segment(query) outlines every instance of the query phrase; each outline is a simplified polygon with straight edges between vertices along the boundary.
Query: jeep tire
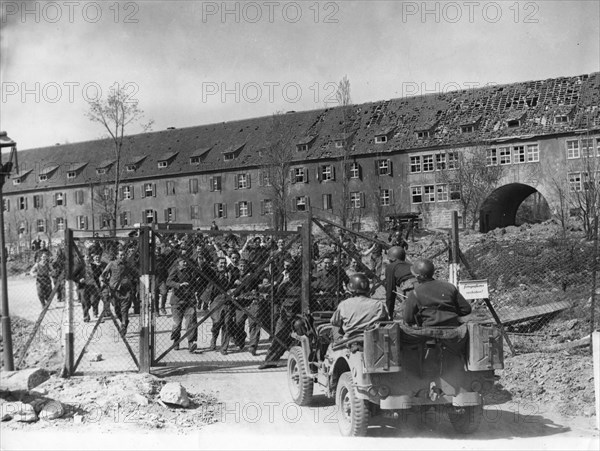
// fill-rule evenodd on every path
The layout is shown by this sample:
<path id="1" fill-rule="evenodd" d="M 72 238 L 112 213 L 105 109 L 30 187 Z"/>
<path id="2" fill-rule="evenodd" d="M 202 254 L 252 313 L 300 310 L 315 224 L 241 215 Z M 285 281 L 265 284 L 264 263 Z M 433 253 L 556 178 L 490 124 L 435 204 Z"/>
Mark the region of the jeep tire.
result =
<path id="1" fill-rule="evenodd" d="M 369 401 L 358 398 L 356 389 L 352 384 L 352 378 L 350 372 L 345 372 L 340 376 L 337 387 L 336 396 L 336 402 L 338 413 L 338 424 L 340 432 L 342 436 L 356 436 L 360 437 L 366 435 L 369 421 Z"/>
<path id="2" fill-rule="evenodd" d="M 308 405 L 311 402 L 313 394 L 313 382 L 308 373 L 308 367 L 303 354 L 302 348 L 298 346 L 294 346 L 289 350 L 287 369 L 289 390 L 293 400 L 297 405 L 304 406 Z"/>

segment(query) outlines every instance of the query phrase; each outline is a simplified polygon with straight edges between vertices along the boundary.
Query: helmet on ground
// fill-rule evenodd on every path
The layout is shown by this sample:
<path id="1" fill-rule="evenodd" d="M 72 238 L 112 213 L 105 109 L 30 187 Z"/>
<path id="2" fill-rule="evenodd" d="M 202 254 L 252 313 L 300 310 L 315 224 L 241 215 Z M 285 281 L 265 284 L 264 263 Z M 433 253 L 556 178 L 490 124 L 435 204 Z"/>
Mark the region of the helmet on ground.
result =
<path id="1" fill-rule="evenodd" d="M 370 285 L 369 280 L 365 274 L 361 273 L 356 273 L 349 277 L 348 289 L 351 293 L 358 294 L 368 294 L 370 290 Z"/>
<path id="2" fill-rule="evenodd" d="M 387 252 L 388 258 L 393 261 L 397 260 L 404 261 L 406 256 L 406 252 L 405 251 L 402 247 L 398 246 L 392 246 Z"/>
<path id="3" fill-rule="evenodd" d="M 412 264 L 411 269 L 412 274 L 418 278 L 429 279 L 433 278 L 434 273 L 435 269 L 433 262 L 427 259 L 420 259 Z"/>

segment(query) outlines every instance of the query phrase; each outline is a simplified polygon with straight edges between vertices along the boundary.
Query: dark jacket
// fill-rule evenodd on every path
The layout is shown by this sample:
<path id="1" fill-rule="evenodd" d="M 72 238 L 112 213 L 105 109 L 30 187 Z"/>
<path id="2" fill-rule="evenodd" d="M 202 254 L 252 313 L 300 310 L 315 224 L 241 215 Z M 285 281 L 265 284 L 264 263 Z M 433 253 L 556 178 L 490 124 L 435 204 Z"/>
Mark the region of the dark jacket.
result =
<path id="1" fill-rule="evenodd" d="M 404 321 L 408 324 L 426 327 L 437 326 L 446 326 L 451 327 L 460 325 L 458 317 L 468 315 L 471 311 L 471 307 L 455 286 L 447 282 L 431 279 L 422 282 L 413 290 L 409 292 L 403 314 Z"/>
<path id="2" fill-rule="evenodd" d="M 410 270 L 411 265 L 409 263 L 402 261 L 394 261 L 387 266 L 385 270 L 386 307 L 387 306 L 390 312 L 390 305 L 394 303 L 396 299 L 396 295 L 397 287 L 403 282 L 413 277 L 413 276 Z"/>

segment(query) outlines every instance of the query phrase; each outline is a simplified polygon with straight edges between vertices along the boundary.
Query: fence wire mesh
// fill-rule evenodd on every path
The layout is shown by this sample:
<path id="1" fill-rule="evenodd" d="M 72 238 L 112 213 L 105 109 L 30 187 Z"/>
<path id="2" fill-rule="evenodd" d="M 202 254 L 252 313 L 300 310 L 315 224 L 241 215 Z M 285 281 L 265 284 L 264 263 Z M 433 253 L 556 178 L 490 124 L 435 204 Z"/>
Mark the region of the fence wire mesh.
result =
<path id="1" fill-rule="evenodd" d="M 556 351 L 561 343 L 572 342 L 589 335 L 593 328 L 592 319 L 598 316 L 598 309 L 591 302 L 596 290 L 597 254 L 597 245 L 595 241 L 587 241 L 570 237 L 553 236 L 544 239 L 501 241 L 488 239 L 463 252 L 468 267 L 463 266 L 463 274 L 470 273 L 472 279 L 487 279 L 490 287 L 490 299 L 510 336 L 517 352 Z M 489 315 L 484 306 L 478 304 L 478 312 Z"/>
<path id="2" fill-rule="evenodd" d="M 278 360 L 285 352 L 290 342 L 291 325 L 295 314 L 300 311 L 301 275 L 301 242 L 299 233 L 262 232 L 258 233 L 237 233 L 229 231 L 214 231 L 209 233 L 160 231 L 156 234 L 155 257 L 155 279 L 153 309 L 153 351 L 155 363 L 170 364 L 181 362 L 234 366 L 244 366 L 264 360 Z"/>

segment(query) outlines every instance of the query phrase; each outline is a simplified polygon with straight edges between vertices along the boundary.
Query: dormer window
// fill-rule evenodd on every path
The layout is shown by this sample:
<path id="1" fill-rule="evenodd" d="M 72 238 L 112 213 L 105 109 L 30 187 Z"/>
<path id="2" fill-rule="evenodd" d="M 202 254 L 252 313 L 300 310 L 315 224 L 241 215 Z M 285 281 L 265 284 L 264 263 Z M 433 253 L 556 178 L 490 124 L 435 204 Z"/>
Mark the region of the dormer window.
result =
<path id="1" fill-rule="evenodd" d="M 67 174 L 67 179 L 72 179 L 76 178 L 77 174 L 76 171 L 68 171 Z"/>
<path id="2" fill-rule="evenodd" d="M 99 175 L 104 175 L 108 173 L 107 168 L 97 168 L 96 170 L 96 174 Z"/>
<path id="3" fill-rule="evenodd" d="M 160 169 L 167 168 L 168 166 L 168 162 L 166 161 L 159 161 L 158 164 L 158 168 Z"/>
<path id="4" fill-rule="evenodd" d="M 39 177 L 38 176 L 40 182 L 46 181 L 48 180 L 48 176 L 45 174 L 40 174 Z"/>
<path id="5" fill-rule="evenodd" d="M 509 120 L 507 121 L 507 125 L 509 128 L 516 127 L 520 126 L 520 120 L 518 119 L 512 119 L 514 120 Z"/>
<path id="6" fill-rule="evenodd" d="M 190 164 L 199 164 L 200 162 L 200 157 L 198 156 L 194 156 L 190 158 Z"/>
<path id="7" fill-rule="evenodd" d="M 307 135 L 302 138 L 297 142 L 296 147 L 297 151 L 300 152 L 305 152 L 309 150 L 313 142 L 314 142 L 318 135 Z"/>
<path id="8" fill-rule="evenodd" d="M 96 174 L 100 176 L 108 174 L 112 166 L 115 162 L 114 160 L 106 160 L 101 162 L 97 167 L 96 165 Z"/>
<path id="9" fill-rule="evenodd" d="M 523 125 L 526 117 L 526 112 L 521 110 L 514 110 L 509 112 L 506 118 L 506 126 L 509 128 L 519 127 L 519 126 Z"/>
<path id="10" fill-rule="evenodd" d="M 20 185 L 21 183 L 21 179 L 20 177 L 18 178 L 13 179 L 13 185 Z"/>
<path id="11" fill-rule="evenodd" d="M 235 159 L 235 154 L 234 152 L 224 153 L 224 161 L 230 161 Z"/>
<path id="12" fill-rule="evenodd" d="M 221 151 L 222 152 L 224 161 L 231 161 L 235 159 L 239 154 L 245 145 L 245 143 L 241 143 L 243 144 L 237 144 L 230 146 L 227 148 Z"/>
<path id="13" fill-rule="evenodd" d="M 379 144 L 381 143 L 385 143 L 388 141 L 388 137 L 385 135 L 378 135 L 380 136 L 375 136 L 375 143 Z"/>
<path id="14" fill-rule="evenodd" d="M 338 148 L 343 148 L 345 144 L 345 140 L 336 140 L 335 143 L 335 147 Z"/>
<path id="15" fill-rule="evenodd" d="M 177 156 L 178 152 L 168 152 L 160 157 L 158 160 L 158 168 L 161 169 L 167 168 L 170 164 L 175 158 Z"/>
<path id="16" fill-rule="evenodd" d="M 557 115 L 559 116 L 555 116 L 554 120 L 555 124 L 563 123 L 567 123 L 568 121 L 568 116 L 566 115 Z"/>
<path id="17" fill-rule="evenodd" d="M 137 169 L 137 165 L 133 164 L 130 164 L 126 165 L 126 171 L 129 172 L 135 172 Z"/>
<path id="18" fill-rule="evenodd" d="M 475 126 L 472 124 L 468 124 L 470 125 L 462 125 L 461 128 L 461 133 L 471 133 L 475 131 Z"/>
<path id="19" fill-rule="evenodd" d="M 432 131 L 428 130 L 417 131 L 417 138 L 421 139 L 430 138 L 431 136 L 431 132 Z"/>
<path id="20" fill-rule="evenodd" d="M 308 151 L 309 149 L 309 145 L 307 144 L 301 144 L 297 145 L 297 151 L 302 152 Z"/>

